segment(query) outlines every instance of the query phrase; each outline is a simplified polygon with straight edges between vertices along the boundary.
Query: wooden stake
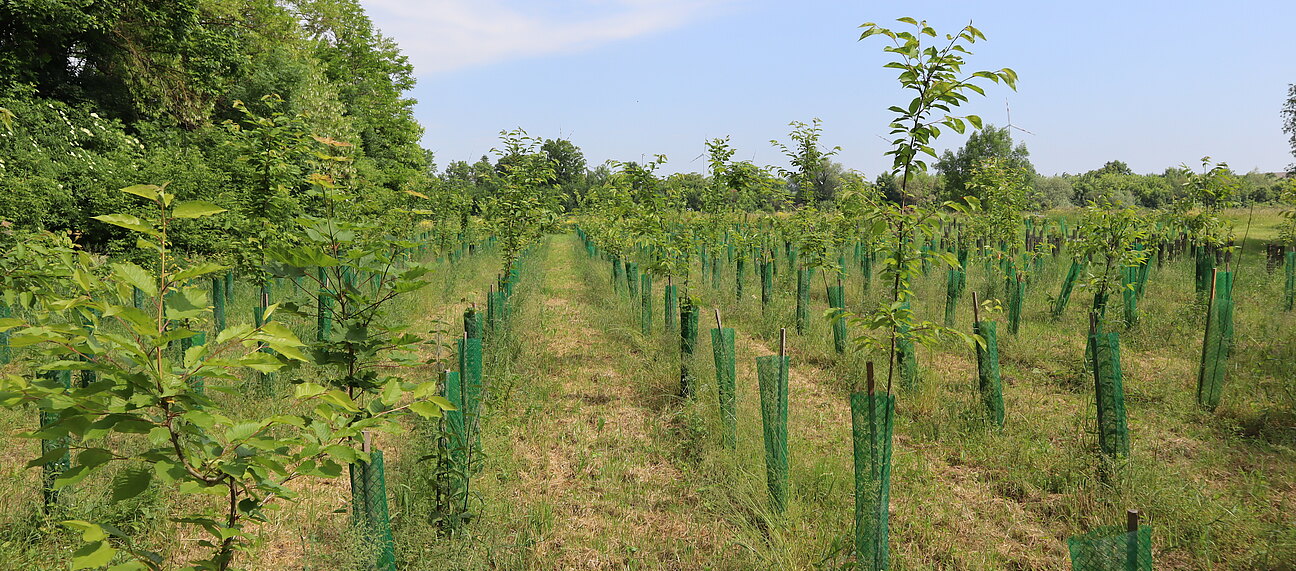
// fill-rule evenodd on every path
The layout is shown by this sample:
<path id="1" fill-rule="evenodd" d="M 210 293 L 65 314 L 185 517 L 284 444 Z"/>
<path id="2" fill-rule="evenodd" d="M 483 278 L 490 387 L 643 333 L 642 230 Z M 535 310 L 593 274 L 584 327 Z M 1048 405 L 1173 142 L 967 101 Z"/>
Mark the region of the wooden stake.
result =
<path id="1" fill-rule="evenodd" d="M 780 357 L 786 357 L 786 328 L 780 328 L 780 346 L 779 353 Z"/>
<path id="2" fill-rule="evenodd" d="M 972 294 L 973 311 L 974 321 L 974 325 L 980 321 L 979 316 L 979 301 L 978 296 L 976 291 L 973 291 Z"/>
<path id="3" fill-rule="evenodd" d="M 866 390 L 869 395 L 873 395 L 875 391 L 874 364 L 871 360 L 866 363 Z"/>
<path id="4" fill-rule="evenodd" d="M 720 312 L 719 312 L 718 308 L 714 308 L 714 313 L 717 324 L 717 328 L 722 331 L 723 329 Z"/>
<path id="5" fill-rule="evenodd" d="M 1127 532 L 1133 533 L 1138 531 L 1140 518 L 1140 514 L 1139 510 L 1133 509 L 1127 510 L 1127 520 L 1126 524 Z"/>

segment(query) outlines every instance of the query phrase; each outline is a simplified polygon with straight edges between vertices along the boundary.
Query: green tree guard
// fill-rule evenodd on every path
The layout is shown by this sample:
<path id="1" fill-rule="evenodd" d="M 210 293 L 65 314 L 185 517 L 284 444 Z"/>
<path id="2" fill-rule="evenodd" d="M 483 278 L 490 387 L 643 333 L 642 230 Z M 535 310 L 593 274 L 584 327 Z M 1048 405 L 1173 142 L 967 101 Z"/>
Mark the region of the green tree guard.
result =
<path id="1" fill-rule="evenodd" d="M 143 310 L 145 305 L 143 291 L 137 287 L 132 287 L 132 303 L 135 308 Z"/>
<path id="2" fill-rule="evenodd" d="M 735 282 L 735 298 L 738 302 L 742 300 L 744 293 L 744 285 L 746 270 L 746 255 L 744 254 L 738 257 L 736 261 Z"/>
<path id="3" fill-rule="evenodd" d="M 328 276 L 324 268 L 318 268 L 319 289 L 317 295 L 317 315 L 316 342 L 322 342 L 327 340 L 331 337 L 332 329 L 332 317 L 333 295 L 328 285 Z M 230 300 L 228 294 L 225 299 Z"/>
<path id="4" fill-rule="evenodd" d="M 687 399 L 694 393 L 696 381 L 692 369 L 692 363 L 697 341 L 699 316 L 696 308 L 691 299 L 685 298 L 680 305 L 680 398 Z"/>
<path id="5" fill-rule="evenodd" d="M 796 306 L 795 313 L 795 325 L 797 333 L 803 335 L 808 324 L 809 308 L 809 291 L 810 283 L 812 279 L 811 270 L 804 268 L 799 268 L 797 272 Z"/>
<path id="6" fill-rule="evenodd" d="M 716 256 L 711 259 L 711 269 L 710 267 L 711 283 L 713 289 L 719 289 L 721 286 L 722 278 L 722 274 L 721 270 L 722 266 L 720 257 Z"/>
<path id="7" fill-rule="evenodd" d="M 963 271 L 956 269 L 951 269 L 947 271 L 947 295 L 944 314 L 944 327 L 954 327 L 956 320 L 956 308 L 962 293 Z"/>
<path id="8" fill-rule="evenodd" d="M 767 483 L 771 501 L 771 509 L 776 513 L 784 513 L 787 504 L 788 465 L 787 423 L 788 415 L 788 372 L 789 360 L 787 356 L 771 355 L 756 358 L 757 365 L 767 473 Z"/>
<path id="9" fill-rule="evenodd" d="M 624 279 L 625 269 L 623 264 L 620 258 L 613 258 L 612 263 L 613 279 L 614 291 L 619 293 L 623 291 L 623 287 L 622 284 Z"/>
<path id="10" fill-rule="evenodd" d="M 761 291 L 762 309 L 766 308 L 772 300 L 773 292 L 774 262 L 772 260 L 764 262 L 761 266 Z"/>
<path id="11" fill-rule="evenodd" d="M 1202 356 L 1200 363 L 1197 387 L 1197 402 L 1203 408 L 1212 411 L 1219 405 L 1227 375 L 1227 366 L 1233 343 L 1234 328 L 1233 317 L 1234 306 L 1231 294 L 1233 282 L 1233 273 L 1228 271 L 1216 272 L 1208 313 Z"/>
<path id="12" fill-rule="evenodd" d="M 873 267 L 872 252 L 866 248 L 862 248 L 862 255 L 860 259 L 860 267 L 863 287 L 864 291 L 868 291 L 871 286 Z"/>
<path id="13" fill-rule="evenodd" d="M 1075 284 L 1084 268 L 1084 264 L 1079 261 L 1073 261 L 1064 280 L 1059 294 L 1055 301 L 1051 314 L 1054 319 L 1060 318 L 1066 307 Z"/>
<path id="14" fill-rule="evenodd" d="M 226 315 L 226 306 L 225 289 L 223 283 L 222 278 L 217 277 L 211 279 L 213 305 L 214 333 L 218 334 L 224 330 L 227 326 Z"/>
<path id="15" fill-rule="evenodd" d="M 470 307 L 465 310 L 463 315 L 464 321 L 464 335 L 469 338 L 482 339 L 482 334 L 481 315 L 475 307 Z"/>
<path id="16" fill-rule="evenodd" d="M 853 450 L 855 479 L 855 552 L 857 569 L 872 571 L 889 569 L 889 481 L 891 469 L 892 435 L 892 421 L 894 417 L 894 395 L 854 392 L 850 397 L 852 420 Z"/>
<path id="17" fill-rule="evenodd" d="M 0 333 L 0 365 L 4 365 L 10 363 L 12 359 L 12 350 L 10 346 L 10 332 L 7 330 Z M 10 307 L 2 301 L 0 301 L 0 318 L 7 318 L 12 317 L 12 313 Z"/>
<path id="18" fill-rule="evenodd" d="M 445 453 L 442 457 L 446 464 L 442 469 L 442 473 L 446 479 L 445 486 L 447 497 L 441 509 L 447 514 L 460 513 L 467 510 L 469 472 L 468 461 L 469 448 L 464 417 L 465 404 L 464 393 L 459 372 L 446 370 L 443 396 L 457 408 L 443 413 L 443 420 L 446 437 L 444 441 Z M 456 521 L 457 517 L 450 520 Z"/>
<path id="19" fill-rule="evenodd" d="M 736 448 L 736 388 L 735 331 L 731 328 L 711 328 L 711 334 L 714 360 L 716 372 L 718 398 L 721 423 L 721 447 L 732 450 Z"/>
<path id="20" fill-rule="evenodd" d="M 992 321 L 979 321 L 974 323 L 973 332 L 983 338 L 985 342 L 984 348 L 977 344 L 976 351 L 978 370 L 978 386 L 982 404 L 988 417 L 996 427 L 1003 428 L 1005 416 L 997 342 L 996 323 Z"/>
<path id="21" fill-rule="evenodd" d="M 1097 330 L 1090 334 L 1089 342 L 1095 386 L 1099 448 L 1109 458 L 1129 456 L 1129 438 L 1123 392 L 1123 387 L 1118 334 L 1114 332 L 1104 332 Z"/>
<path id="22" fill-rule="evenodd" d="M 1019 274 L 1014 280 L 1009 282 L 1009 299 L 1008 316 L 1010 333 L 1015 336 L 1019 331 L 1025 294 L 1026 296 L 1026 284 Z"/>
<path id="23" fill-rule="evenodd" d="M 1087 533 L 1068 538 L 1067 545 L 1071 561 L 1071 571 L 1152 571 L 1154 567 L 1151 545 L 1151 526 L 1141 525 L 1133 532 L 1119 526 L 1107 526 L 1095 529 Z"/>
<path id="24" fill-rule="evenodd" d="M 1285 284 L 1283 306 L 1286 311 L 1291 311 L 1296 303 L 1296 251 L 1290 251 L 1285 254 L 1284 266 L 1285 274 Z"/>
<path id="25" fill-rule="evenodd" d="M 626 273 L 626 283 L 630 297 L 634 300 L 639 297 L 639 269 L 637 264 L 633 263 L 625 263 Z"/>
<path id="26" fill-rule="evenodd" d="M 668 333 L 673 333 L 679 331 L 678 313 L 679 309 L 677 305 L 677 286 L 673 285 L 667 285 L 664 289 L 664 322 L 665 328 Z"/>
<path id="27" fill-rule="evenodd" d="M 847 342 L 847 332 L 846 321 L 841 318 L 835 318 L 832 322 L 832 328 L 834 345 L 834 349 L 837 354 L 844 354 Z M 843 286 L 839 285 L 827 287 L 827 296 L 830 307 L 837 310 L 845 310 Z"/>
<path id="28" fill-rule="evenodd" d="M 376 546 L 376 570 L 381 571 L 396 571 L 395 555 L 386 495 L 384 462 L 381 450 L 373 449 L 370 453 L 370 462 L 360 461 L 350 466 L 350 476 L 352 487 L 352 495 L 353 519 L 369 540 L 368 543 Z"/>
<path id="29" fill-rule="evenodd" d="M 1144 259 L 1140 265 L 1136 269 L 1137 278 L 1135 282 L 1136 288 L 1136 297 L 1140 299 L 1143 297 L 1146 290 L 1146 285 L 1150 275 L 1151 257 L 1157 255 L 1153 251 L 1148 258 Z"/>
<path id="30" fill-rule="evenodd" d="M 458 342 L 458 363 L 460 374 L 460 381 L 462 385 L 464 406 L 462 408 L 466 430 L 467 444 L 474 449 L 478 444 L 478 428 L 480 424 L 480 401 L 483 388 L 482 381 L 482 340 L 478 338 L 460 338 Z"/>
<path id="31" fill-rule="evenodd" d="M 235 286 L 234 272 L 231 270 L 226 272 L 225 276 L 225 297 L 228 304 L 234 304 L 234 284 Z"/>
<path id="32" fill-rule="evenodd" d="M 60 500 L 63 491 L 55 488 L 55 481 L 70 468 L 70 457 L 68 452 L 70 438 L 65 434 L 55 438 L 41 440 L 42 458 L 55 455 L 42 466 L 42 485 L 43 507 L 46 514 L 51 513 Z M 71 389 L 71 375 L 69 370 L 58 370 L 56 371 L 41 371 L 39 375 L 44 383 L 61 385 L 65 389 Z M 60 413 L 42 411 L 39 416 L 40 425 L 42 429 L 58 423 L 60 419 Z"/>
<path id="33" fill-rule="evenodd" d="M 653 284 L 652 275 L 646 272 L 641 275 L 640 300 L 640 320 L 641 332 L 644 336 L 648 336 L 652 334 L 652 302 Z"/>
<path id="34" fill-rule="evenodd" d="M 1124 320 L 1127 327 L 1133 327 L 1137 325 L 1139 317 L 1137 303 L 1140 268 L 1138 266 L 1125 268 L 1122 282 L 1123 312 Z"/>
<path id="35" fill-rule="evenodd" d="M 1206 294 L 1211 285 L 1211 276 L 1215 266 L 1215 257 L 1204 247 L 1198 247 L 1197 249 L 1195 268 L 1195 292 L 1200 295 Z"/>

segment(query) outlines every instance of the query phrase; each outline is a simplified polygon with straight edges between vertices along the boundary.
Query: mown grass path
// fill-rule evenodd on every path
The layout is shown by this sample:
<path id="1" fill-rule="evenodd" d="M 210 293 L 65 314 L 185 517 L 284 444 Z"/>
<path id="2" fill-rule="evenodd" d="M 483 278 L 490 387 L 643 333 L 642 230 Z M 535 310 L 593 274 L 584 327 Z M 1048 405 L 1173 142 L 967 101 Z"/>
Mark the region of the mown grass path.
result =
<path id="1" fill-rule="evenodd" d="M 481 537 L 449 547 L 453 559 L 504 568 L 653 568 L 745 567 L 740 547 L 729 545 L 727 524 L 705 507 L 685 465 L 677 461 L 668 434 L 675 413 L 669 405 L 674 387 L 664 362 L 650 367 L 641 361 L 647 352 L 626 334 L 635 324 L 609 321 L 608 306 L 619 302 L 580 251 L 573 235 L 550 237 L 534 254 L 536 271 L 527 277 L 535 289 L 516 307 L 511 328 L 520 348 L 508 386 L 495 386 L 499 407 L 487 413 L 482 433 L 487 457 L 478 487 L 483 506 Z"/>

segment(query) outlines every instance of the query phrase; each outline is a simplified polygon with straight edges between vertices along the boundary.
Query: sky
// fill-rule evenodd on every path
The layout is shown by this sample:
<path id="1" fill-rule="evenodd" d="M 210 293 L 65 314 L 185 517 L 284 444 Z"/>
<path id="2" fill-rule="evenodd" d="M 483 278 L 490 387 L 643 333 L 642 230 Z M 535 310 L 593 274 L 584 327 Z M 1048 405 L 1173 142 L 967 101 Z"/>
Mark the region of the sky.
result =
<path id="1" fill-rule="evenodd" d="M 581 148 L 591 167 L 607 160 L 630 161 L 666 154 L 661 173 L 704 171 L 706 139 L 729 136 L 738 160 L 786 167 L 787 160 L 770 140 L 789 142 L 790 122 L 822 119 L 824 146 L 841 148 L 835 160 L 872 178 L 889 167 L 887 135 L 891 105 L 906 105 L 911 98 L 901 88 L 879 35 L 860 41 L 858 25 L 872 21 L 898 30 L 898 17 L 925 19 L 943 36 L 971 22 L 987 36 L 970 47 L 965 71 L 1011 68 L 1019 74 L 1018 90 L 993 85 L 959 109 L 1001 127 L 1012 121 L 1015 140 L 1026 144 L 1038 173 L 1081 173 L 1120 159 L 1138 173 L 1157 173 L 1182 164 L 1199 167 L 1204 155 L 1240 171 L 1277 172 L 1294 161 L 1279 115 L 1290 84 L 1296 83 L 1295 0 L 1081 2 L 722 0 L 360 0 L 377 27 L 398 43 L 415 68 L 416 117 L 425 128 L 424 143 L 441 167 L 455 160 L 474 161 L 498 144 L 500 130 L 522 128 L 535 137 L 568 139 Z M 934 143 L 938 150 L 961 147 L 966 137 L 948 131 Z"/>

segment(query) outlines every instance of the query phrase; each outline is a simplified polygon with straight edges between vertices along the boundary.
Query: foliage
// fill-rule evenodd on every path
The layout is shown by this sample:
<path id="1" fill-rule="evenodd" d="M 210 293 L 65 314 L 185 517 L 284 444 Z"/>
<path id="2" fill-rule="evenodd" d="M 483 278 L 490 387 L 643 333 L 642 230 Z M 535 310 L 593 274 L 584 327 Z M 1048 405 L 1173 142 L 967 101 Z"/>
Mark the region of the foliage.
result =
<path id="1" fill-rule="evenodd" d="M 769 141 L 790 159 L 792 170 L 779 169 L 780 174 L 788 180 L 788 184 L 792 191 L 794 205 L 799 206 L 809 204 L 828 198 L 824 173 L 830 157 L 840 151 L 840 147 L 834 147 L 825 151 L 820 148 L 819 141 L 822 131 L 822 121 L 815 117 L 810 125 L 796 120 L 788 124 L 793 128 L 789 135 L 793 143 L 792 147 L 774 140 Z"/>
<path id="2" fill-rule="evenodd" d="M 3 263 L 6 299 L 22 308 L 21 316 L 0 320 L 13 345 L 27 347 L 34 371 L 80 370 L 94 373 L 94 381 L 70 387 L 38 377 L 7 375 L 0 390 L 0 403 L 7 407 L 33 405 L 57 420 L 23 435 L 30 438 L 72 437 L 67 449 L 56 449 L 29 464 L 41 465 L 66 451 L 75 454 L 76 464 L 58 476 L 54 486 L 64 489 L 115 465 L 125 466 L 113 482 L 113 501 L 135 497 L 156 484 L 210 501 L 185 502 L 176 522 L 200 528 L 207 536 L 181 555 L 190 569 L 227 569 L 251 540 L 248 525 L 268 521 L 267 508 L 276 500 L 294 497 L 287 483 L 306 477 L 337 477 L 344 465 L 369 458 L 345 442 L 366 430 L 395 430 L 398 417 L 411 411 L 430 417 L 439 416 L 445 402 L 434 396 L 435 383 L 386 382 L 380 397 L 362 405 L 345 392 L 309 382 L 300 385 L 289 400 L 290 409 L 309 412 L 240 418 L 209 393 L 245 392 L 249 371 L 272 373 L 307 361 L 303 343 L 285 326 L 270 320 L 277 308 L 267 307 L 264 326 L 232 326 L 203 343 L 195 337 L 209 314 L 206 276 L 227 269 L 212 262 L 183 267 L 170 247 L 169 230 L 177 220 L 207 217 L 224 211 L 214 203 L 179 200 L 163 186 L 139 185 L 123 190 L 146 201 L 155 213 L 150 221 L 127 214 L 102 215 L 96 218 L 139 234 L 138 244 L 152 256 L 152 271 L 130 262 L 109 263 L 75 247 L 66 238 L 47 233 L 8 253 Z M 74 554 L 73 568 L 101 567 L 121 552 L 135 561 L 117 569 L 163 569 L 164 557 L 133 545 L 129 536 L 111 526 L 76 520 L 63 523 L 81 534 L 86 544 Z M 119 438 L 141 434 L 147 442 L 143 447 L 121 447 Z M 143 290 L 150 307 L 138 310 L 131 302 L 134 289 Z M 170 346 L 187 340 L 188 349 L 178 354 Z"/>
<path id="3" fill-rule="evenodd" d="M 1105 305 L 1111 294 L 1126 286 L 1122 282 L 1124 269 L 1141 265 L 1147 260 L 1148 251 L 1137 246 L 1146 243 L 1152 224 L 1132 207 L 1108 203 L 1093 202 L 1086 206 L 1084 213 L 1077 227 L 1077 237 L 1069 246 L 1075 261 L 1088 261 L 1085 267 L 1085 275 L 1079 282 L 1079 287 L 1092 291 L 1096 297 L 1092 310 L 1094 319 L 1100 323 L 1105 313 Z"/>
<path id="4" fill-rule="evenodd" d="M 976 164 L 970 173 L 966 184 L 971 197 L 980 197 L 981 214 L 970 221 L 972 237 L 985 239 L 990 247 L 997 247 L 1001 243 L 1005 244 L 1009 254 L 1023 241 L 1023 210 L 1026 206 L 1026 172 L 1005 159 L 997 157 L 989 157 Z"/>
<path id="5" fill-rule="evenodd" d="M 1289 84 L 1287 98 L 1282 108 L 1281 115 L 1283 122 L 1282 128 L 1283 132 L 1289 135 L 1289 142 L 1293 157 L 1296 157 L 1296 84 Z M 1288 168 L 1288 173 L 1296 177 L 1296 160 Z"/>
<path id="6" fill-rule="evenodd" d="M 968 91 L 984 95 L 984 89 L 975 81 L 982 79 L 996 83 L 1003 82 L 1015 90 L 1017 74 L 1007 67 L 997 71 L 978 71 L 963 75 L 964 55 L 972 54 L 964 44 L 971 44 L 986 37 L 969 23 L 955 35 L 945 35 L 945 46 L 923 46 L 923 37 L 936 38 L 938 33 L 925 22 L 906 17 L 897 20 L 913 27 L 916 31 L 894 31 L 871 22 L 863 24 L 860 40 L 876 35 L 884 35 L 892 41 L 892 45 L 883 47 L 885 52 L 896 54 L 898 59 L 883 66 L 900 70 L 898 79 L 904 89 L 915 92 L 907 107 L 893 106 L 888 109 L 897 114 L 890 124 L 893 148 L 885 153 L 893 158 L 893 173 L 900 176 L 899 182 L 903 203 L 913 173 L 926 171 L 927 164 L 919 155 L 937 156 L 931 143 L 940 135 L 943 126 L 961 134 L 969 123 L 976 128 L 981 128 L 982 122 L 978 116 L 972 115 L 961 117 L 950 115 L 952 110 L 968 100 Z"/>
<path id="7" fill-rule="evenodd" d="M 1020 173 L 1024 183 L 1028 185 L 1032 183 L 1035 175 L 1034 168 L 1029 159 L 1029 152 L 1023 142 L 1014 146 L 1009 127 L 999 128 L 989 124 L 971 133 L 963 146 L 956 153 L 948 150 L 943 153 L 935 165 L 936 169 L 944 178 L 946 200 L 960 200 L 965 196 L 970 195 L 985 199 L 971 183 L 978 166 L 989 159 L 997 159 L 1004 163 L 1004 167 Z"/>
<path id="8" fill-rule="evenodd" d="M 495 192 L 485 198 L 483 212 L 499 239 L 504 260 L 503 275 L 509 275 L 522 250 L 537 239 L 545 229 L 556 222 L 559 210 L 558 198 L 549 185 L 555 178 L 555 165 L 548 155 L 540 150 L 541 140 L 530 136 L 522 129 L 501 132 L 501 147 L 492 150 L 498 157 Z"/>

